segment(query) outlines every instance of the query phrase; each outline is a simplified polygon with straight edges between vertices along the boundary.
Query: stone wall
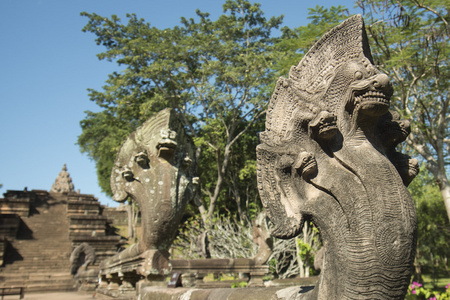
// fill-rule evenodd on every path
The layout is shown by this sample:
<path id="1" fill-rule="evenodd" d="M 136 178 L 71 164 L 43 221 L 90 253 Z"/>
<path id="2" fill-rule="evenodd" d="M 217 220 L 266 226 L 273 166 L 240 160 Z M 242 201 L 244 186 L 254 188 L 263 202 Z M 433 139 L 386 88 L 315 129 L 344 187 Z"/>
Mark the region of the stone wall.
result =
<path id="1" fill-rule="evenodd" d="M 103 210 L 103 216 L 107 217 L 111 222 L 113 226 L 128 226 L 128 217 L 126 207 L 118 206 L 120 207 L 105 207 Z"/>

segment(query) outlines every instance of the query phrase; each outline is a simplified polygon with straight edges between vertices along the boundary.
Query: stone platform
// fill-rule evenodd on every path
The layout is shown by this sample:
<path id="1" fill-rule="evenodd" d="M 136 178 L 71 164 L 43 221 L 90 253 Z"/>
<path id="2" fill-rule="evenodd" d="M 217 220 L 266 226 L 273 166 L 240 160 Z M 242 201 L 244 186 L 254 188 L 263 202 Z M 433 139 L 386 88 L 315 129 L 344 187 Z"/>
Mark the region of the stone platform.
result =
<path id="1" fill-rule="evenodd" d="M 175 288 L 147 287 L 142 290 L 139 299 L 144 300 L 175 300 L 179 299 L 188 300 L 215 300 L 219 299 L 224 300 L 283 300 L 294 299 L 298 295 L 310 291 L 313 287 L 296 287 L 266 287 L 244 288 L 229 288 L 207 289 L 185 288 Z"/>
<path id="2" fill-rule="evenodd" d="M 246 280 L 220 281 L 208 281 L 201 285 L 197 285 L 194 287 L 171 287 L 176 285 L 171 285 L 166 281 L 158 282 L 142 282 L 137 284 L 135 290 L 122 291 L 111 285 L 101 290 L 96 291 L 96 299 L 105 299 L 99 297 L 112 297 L 109 299 L 122 300 L 163 300 L 167 299 L 174 300 L 218 300 L 223 300 L 230 299 L 243 300 L 262 299 L 281 300 L 296 299 L 297 296 L 312 290 L 317 282 L 319 276 L 314 276 L 307 278 L 273 279 L 269 281 L 265 281 L 263 286 L 239 288 L 231 288 L 232 284 L 241 282 Z"/>

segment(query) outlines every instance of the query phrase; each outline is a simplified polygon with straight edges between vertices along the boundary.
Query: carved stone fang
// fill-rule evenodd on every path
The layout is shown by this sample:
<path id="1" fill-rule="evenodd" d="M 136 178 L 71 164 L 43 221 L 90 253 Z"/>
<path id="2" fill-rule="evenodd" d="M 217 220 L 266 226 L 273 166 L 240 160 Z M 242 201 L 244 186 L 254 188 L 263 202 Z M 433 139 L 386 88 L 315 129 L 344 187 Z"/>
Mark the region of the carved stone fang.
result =
<path id="1" fill-rule="evenodd" d="M 317 165 L 314 160 L 310 160 L 312 161 L 307 161 L 303 169 L 302 175 L 304 178 L 311 174 L 317 169 Z"/>
<path id="2" fill-rule="evenodd" d="M 389 105 L 390 101 L 390 100 L 384 93 L 377 91 L 369 91 L 359 95 L 355 96 L 354 100 L 355 104 L 362 104 L 371 102 L 374 103 L 379 103 L 387 105 Z"/>
<path id="3" fill-rule="evenodd" d="M 156 146 L 158 150 L 162 148 L 173 149 L 174 151 L 177 147 L 177 143 L 174 141 L 170 139 L 164 139 L 160 141 L 159 141 Z"/>
<path id="4" fill-rule="evenodd" d="M 298 155 L 298 157 L 296 163 L 294 164 L 294 168 L 299 172 L 304 179 L 305 179 L 311 176 L 317 169 L 317 163 L 313 155 L 313 154 L 307 152 L 303 152 Z"/>
<path id="5" fill-rule="evenodd" d="M 333 137 L 337 132 L 337 119 L 335 115 L 327 111 L 323 111 L 318 114 L 316 118 L 310 122 L 309 126 L 311 129 L 312 137 L 317 140 L 327 140 Z"/>

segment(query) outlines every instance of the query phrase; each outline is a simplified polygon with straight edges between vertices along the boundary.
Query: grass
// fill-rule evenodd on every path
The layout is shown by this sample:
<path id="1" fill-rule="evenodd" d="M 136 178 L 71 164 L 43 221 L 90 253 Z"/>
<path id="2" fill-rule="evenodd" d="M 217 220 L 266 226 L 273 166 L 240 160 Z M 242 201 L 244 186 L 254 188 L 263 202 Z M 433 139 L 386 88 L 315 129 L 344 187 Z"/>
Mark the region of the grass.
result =
<path id="1" fill-rule="evenodd" d="M 204 277 L 204 281 L 206 282 L 211 281 L 222 281 L 233 280 L 237 279 L 237 277 L 233 275 L 229 274 L 225 274 L 221 273 L 216 280 L 214 277 L 214 274 L 211 273 Z"/>
<path id="2" fill-rule="evenodd" d="M 435 280 L 435 287 L 433 284 L 433 280 L 431 274 L 423 274 L 422 276 L 424 280 L 424 287 L 428 289 L 437 290 L 445 290 L 445 286 L 449 284 L 450 284 L 450 277 L 445 277 L 441 276 Z"/>

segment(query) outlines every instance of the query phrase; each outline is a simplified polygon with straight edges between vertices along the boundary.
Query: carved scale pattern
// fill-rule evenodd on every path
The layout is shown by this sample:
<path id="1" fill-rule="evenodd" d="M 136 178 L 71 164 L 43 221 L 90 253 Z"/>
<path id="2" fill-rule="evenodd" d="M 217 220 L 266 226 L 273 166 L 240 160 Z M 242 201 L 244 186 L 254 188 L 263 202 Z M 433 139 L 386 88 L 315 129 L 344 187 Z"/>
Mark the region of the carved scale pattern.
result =
<path id="1" fill-rule="evenodd" d="M 401 167 L 389 159 L 397 143 L 390 144 L 385 140 L 394 140 L 387 133 L 381 134 L 379 129 L 383 114 L 388 116 L 389 98 L 392 94 L 392 88 L 386 76 L 380 73 L 372 64 L 372 60 L 362 17 L 357 14 L 328 32 L 317 42 L 296 67 L 292 67 L 288 79 L 280 78 L 270 101 L 267 114 L 266 129 L 261 135 L 261 143 L 257 149 L 258 165 L 257 169 L 258 187 L 263 204 L 275 226 L 273 234 L 283 238 L 290 238 L 300 233 L 304 220 L 311 220 L 320 230 L 325 249 L 325 256 L 321 277 L 317 286 L 313 291 L 304 295 L 302 299 L 403 299 L 408 284 L 416 239 L 416 216 L 412 200 L 403 183 L 413 178 L 402 178 L 397 170 Z M 408 175 L 415 172 L 399 172 Z"/>

